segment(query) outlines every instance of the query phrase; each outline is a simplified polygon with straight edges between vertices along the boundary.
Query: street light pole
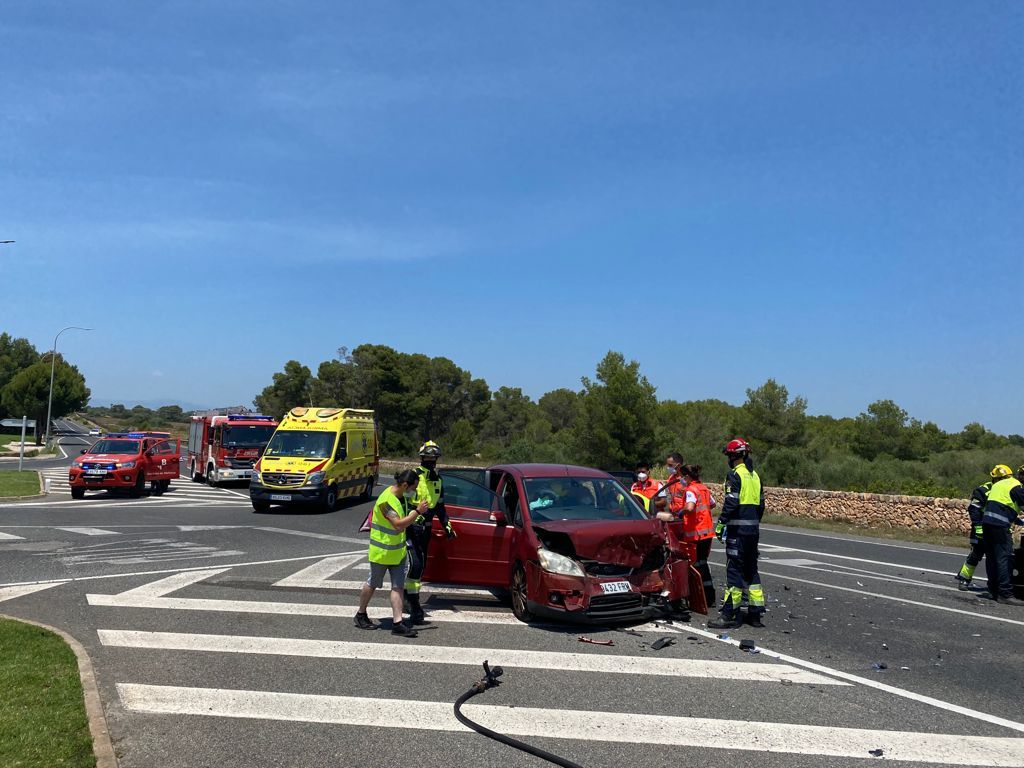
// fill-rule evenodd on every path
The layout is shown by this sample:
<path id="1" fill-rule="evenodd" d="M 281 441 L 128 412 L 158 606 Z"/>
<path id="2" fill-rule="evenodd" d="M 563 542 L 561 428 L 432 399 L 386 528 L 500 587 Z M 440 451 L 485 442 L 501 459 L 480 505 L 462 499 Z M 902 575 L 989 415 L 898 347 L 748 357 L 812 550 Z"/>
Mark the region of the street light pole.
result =
<path id="1" fill-rule="evenodd" d="M 70 326 L 62 329 L 55 337 L 51 358 L 51 374 L 48 401 L 48 405 L 45 437 L 44 442 L 45 446 L 49 444 L 53 388 L 57 342 L 61 334 L 68 330 L 77 329 L 75 330 L 91 331 L 94 329 L 75 326 Z"/>

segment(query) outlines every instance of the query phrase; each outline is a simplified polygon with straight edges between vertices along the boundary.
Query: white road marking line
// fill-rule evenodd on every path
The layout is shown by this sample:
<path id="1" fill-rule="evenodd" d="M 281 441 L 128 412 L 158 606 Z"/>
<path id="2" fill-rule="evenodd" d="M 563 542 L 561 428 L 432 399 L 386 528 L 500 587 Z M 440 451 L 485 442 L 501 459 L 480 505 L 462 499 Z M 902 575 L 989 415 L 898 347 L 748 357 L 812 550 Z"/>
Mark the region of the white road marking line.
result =
<path id="1" fill-rule="evenodd" d="M 220 574 L 225 573 L 230 568 L 218 568 L 177 574 L 124 591 L 117 596 L 124 597 L 130 596 L 140 598 L 144 597 L 149 598 L 161 597 L 170 593 Z"/>
<path id="2" fill-rule="evenodd" d="M 358 605 L 294 603 L 240 600 L 179 598 L 168 597 L 150 598 L 146 597 L 138 598 L 120 595 L 87 594 L 88 605 L 107 607 L 134 608 L 170 610 L 247 613 L 353 619 Z M 511 613 L 495 612 L 432 610 L 429 614 L 430 622 L 451 622 L 493 624 L 516 626 L 524 626 Z M 391 617 L 391 609 L 384 607 L 371 607 L 368 612 L 370 616 L 380 619 Z"/>
<path id="3" fill-rule="evenodd" d="M 116 531 L 113 531 L 99 528 L 81 527 L 56 527 L 56 530 L 60 530 L 90 536 L 122 535 Z"/>
<path id="4" fill-rule="evenodd" d="M 103 497 L 51 502 L 28 502 L 0 503 L 0 508 L 20 508 L 29 507 L 50 508 L 71 505 L 77 508 L 86 509 L 95 509 L 130 506 L 137 507 L 141 505 L 154 506 L 167 506 L 177 504 L 183 506 L 196 506 L 196 504 L 163 496 L 124 500 L 107 500 Z M 230 506 L 236 504 L 233 502 L 224 503 L 215 501 L 207 501 L 202 504 L 208 506 Z"/>
<path id="5" fill-rule="evenodd" d="M 950 576 L 951 572 L 947 570 L 940 570 L 923 567 L 912 566 L 888 561 L 880 561 L 843 555 L 834 554 L 823 551 L 817 551 L 793 548 L 787 548 L 786 551 L 812 555 L 821 558 L 828 558 L 846 560 L 904 570 L 937 574 L 945 576 Z"/>
<path id="6" fill-rule="evenodd" d="M 25 595 L 30 594 L 60 585 L 59 581 L 58 583 L 37 584 L 6 587 L 0 588 L 0 602 L 16 598 Z"/>
<path id="7" fill-rule="evenodd" d="M 1017 625 L 1024 626 L 1024 621 L 959 609 L 878 593 L 870 592 L 864 589 L 852 588 L 831 584 L 803 579 L 789 575 L 768 572 L 758 569 L 761 574 L 775 577 L 784 580 L 812 585 L 824 588 L 847 592 L 867 597 L 873 597 L 935 610 L 948 612 Z M 711 564 L 722 567 L 726 566 L 721 563 L 708 560 Z"/>
<path id="8" fill-rule="evenodd" d="M 168 610 L 248 613 L 352 619 L 358 607 L 356 603 L 344 604 L 322 604 L 240 600 L 157 597 L 136 597 L 123 595 L 87 594 L 87 603 L 92 606 Z M 470 611 L 448 608 L 430 609 L 427 616 L 430 623 L 467 623 L 527 627 L 533 626 L 538 627 L 551 625 L 526 625 L 521 622 L 509 611 Z M 687 630 L 659 626 L 650 623 L 630 627 L 633 631 L 667 633 L 678 633 Z M 382 606 L 368 608 L 368 614 L 374 619 L 391 619 L 391 608 Z"/>
<path id="9" fill-rule="evenodd" d="M 827 535 L 784 527 L 765 525 L 761 525 L 761 530 L 781 533 L 812 537 L 858 544 L 896 548 L 903 550 L 945 555 L 960 558 L 964 557 L 963 553 L 952 552 L 911 546 L 900 543 L 892 543 Z"/>
<path id="10" fill-rule="evenodd" d="M 981 712 L 883 683 L 876 680 L 855 675 L 758 646 L 758 651 L 768 656 L 793 665 L 879 690 L 934 707 L 1024 733 L 1024 724 Z M 712 631 L 691 627 L 690 632 L 736 646 L 740 645 L 739 641 L 731 638 L 721 638 Z M 1019 740 L 1024 746 L 1024 739 Z"/>
<path id="11" fill-rule="evenodd" d="M 340 571 L 350 567 L 357 561 L 366 558 L 366 552 L 338 557 L 329 557 L 274 583 L 274 587 L 349 590 L 360 590 L 366 581 L 335 580 L 329 578 Z M 452 595 L 494 597 L 493 592 L 483 589 L 450 585 L 434 585 L 424 582 L 425 592 L 431 595 Z"/>
<path id="12" fill-rule="evenodd" d="M 924 581 L 846 566 L 841 564 L 825 563 L 810 560 L 765 558 L 762 560 L 773 566 L 778 565 L 803 569 L 868 580 L 882 581 L 887 583 L 908 585 L 943 591 L 960 591 L 955 587 Z M 833 568 L 815 566 L 834 566 Z"/>
<path id="13" fill-rule="evenodd" d="M 0 532 L 0 541 L 24 540 L 24 537 L 18 536 L 13 534 L 9 534 Z"/>
<path id="14" fill-rule="evenodd" d="M 346 588 L 335 586 L 344 582 L 330 580 L 331 576 L 348 567 L 357 561 L 366 557 L 366 553 L 362 552 L 338 557 L 328 557 L 274 583 L 274 587 L 325 588 L 341 589 Z"/>
<path id="15" fill-rule="evenodd" d="M 242 600 L 179 598 L 163 596 L 172 592 L 224 572 L 227 567 L 192 571 L 173 576 L 117 594 L 86 594 L 88 604 L 97 606 L 195 611 L 228 612 L 344 618 L 353 618 L 358 604 L 321 604 Z M 476 623 L 528 627 L 507 611 L 468 611 L 455 607 L 445 608 L 439 607 L 429 609 L 428 619 L 432 622 Z M 679 633 L 686 630 L 673 628 L 663 624 L 646 623 L 630 627 L 635 631 Z M 368 613 L 372 618 L 391 618 L 390 607 L 370 607 Z M 551 626 L 539 623 L 534 626 Z"/>
<path id="16" fill-rule="evenodd" d="M 188 566 L 176 568 L 154 569 L 142 571 L 99 574 L 56 579 L 41 580 L 0 584 L 0 588 L 38 584 L 59 584 L 83 581 L 99 580 L 190 572 L 209 570 L 209 566 Z M 288 558 L 220 564 L 222 568 L 230 568 L 305 561 L 320 559 L 326 555 L 319 554 Z"/>
<path id="17" fill-rule="evenodd" d="M 284 529 L 273 527 L 258 527 L 255 529 L 270 532 L 325 540 L 367 545 L 368 537 L 364 538 L 358 538 L 338 536 L 334 535 Z"/>
<path id="18" fill-rule="evenodd" d="M 216 489 L 225 493 L 232 494 L 244 498 L 247 502 L 251 503 L 251 498 L 249 494 L 224 488 Z"/>
<path id="19" fill-rule="evenodd" d="M 794 683 L 845 686 L 850 684 L 832 678 L 779 663 L 722 661 L 646 656 L 631 656 L 596 653 L 564 653 L 506 649 L 387 644 L 250 636 L 114 630 L 100 629 L 98 633 L 101 643 L 109 647 L 291 656 L 299 657 L 477 666 L 486 657 L 495 665 L 519 669 L 523 668 L 581 672 L 723 679 L 768 682 L 790 681 Z"/>
<path id="20" fill-rule="evenodd" d="M 746 733 L 750 722 L 645 714 L 468 704 L 463 708 L 467 716 L 487 727 L 510 735 L 587 741 L 652 744 L 857 758 L 867 758 L 870 749 L 883 748 L 886 759 L 952 765 L 993 766 L 1020 766 L 1024 760 L 1024 739 L 845 728 L 758 721 L 756 738 L 722 739 L 722 734 Z M 450 703 L 372 698 L 118 683 L 117 690 L 125 710 L 154 714 L 194 715 L 377 727 L 392 727 L 394 712 L 415 709 L 416 715 L 403 727 L 435 731 L 469 732 L 455 717 Z"/>

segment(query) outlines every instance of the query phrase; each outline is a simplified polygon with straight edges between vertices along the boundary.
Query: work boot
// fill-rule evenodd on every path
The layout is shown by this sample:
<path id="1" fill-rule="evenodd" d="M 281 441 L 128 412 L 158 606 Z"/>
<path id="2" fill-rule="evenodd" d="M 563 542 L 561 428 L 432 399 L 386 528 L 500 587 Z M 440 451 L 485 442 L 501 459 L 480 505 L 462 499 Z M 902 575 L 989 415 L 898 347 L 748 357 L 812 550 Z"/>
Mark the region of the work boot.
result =
<path id="1" fill-rule="evenodd" d="M 409 638 L 415 638 L 419 635 L 416 630 L 402 622 L 394 624 L 391 630 L 391 635 L 398 636 Z"/>
<path id="2" fill-rule="evenodd" d="M 765 626 L 762 620 L 762 616 L 759 614 L 748 614 L 748 623 L 751 627 L 758 628 L 764 628 Z"/>
<path id="3" fill-rule="evenodd" d="M 410 608 L 410 623 L 413 625 L 422 625 L 427 623 L 424 612 L 421 606 L 419 593 L 413 594 L 406 594 Z"/>
<path id="4" fill-rule="evenodd" d="M 971 580 L 967 580 L 957 575 L 958 586 L 959 591 L 969 591 L 971 586 Z"/>
<path id="5" fill-rule="evenodd" d="M 368 630 L 373 630 L 378 629 L 378 625 L 371 620 L 370 620 L 366 612 L 359 613 L 357 612 L 354 619 L 354 623 L 357 628 Z"/>
<path id="6" fill-rule="evenodd" d="M 717 629 L 738 628 L 743 626 L 743 622 L 742 617 L 738 615 L 732 618 L 721 615 L 716 619 L 709 620 L 706 626 L 710 629 Z"/>
<path id="7" fill-rule="evenodd" d="M 998 598 L 998 602 L 1001 604 L 1017 606 L 1024 606 L 1024 600 L 1022 600 L 1013 596 L 1008 597 L 1002 597 Z"/>

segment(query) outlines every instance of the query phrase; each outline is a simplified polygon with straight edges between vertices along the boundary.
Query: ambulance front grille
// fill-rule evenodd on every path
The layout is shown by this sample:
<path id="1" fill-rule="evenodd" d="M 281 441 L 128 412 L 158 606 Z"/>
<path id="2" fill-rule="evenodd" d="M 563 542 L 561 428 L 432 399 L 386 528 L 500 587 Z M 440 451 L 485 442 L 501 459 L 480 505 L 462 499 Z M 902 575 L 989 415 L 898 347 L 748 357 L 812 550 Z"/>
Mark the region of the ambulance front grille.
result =
<path id="1" fill-rule="evenodd" d="M 278 473 L 264 472 L 262 476 L 264 484 L 273 486 L 284 487 L 302 486 L 306 477 L 304 473 Z"/>

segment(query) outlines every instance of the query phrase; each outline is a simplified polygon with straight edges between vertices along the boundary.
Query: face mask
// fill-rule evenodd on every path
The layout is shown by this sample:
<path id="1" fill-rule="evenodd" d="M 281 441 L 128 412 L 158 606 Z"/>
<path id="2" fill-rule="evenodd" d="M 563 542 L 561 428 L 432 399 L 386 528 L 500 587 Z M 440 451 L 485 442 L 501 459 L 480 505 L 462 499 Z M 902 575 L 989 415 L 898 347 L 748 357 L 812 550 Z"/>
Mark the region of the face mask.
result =
<path id="1" fill-rule="evenodd" d="M 637 474 L 637 478 L 640 483 L 645 482 L 648 478 L 648 474 L 643 472 L 641 472 Z"/>
<path id="2" fill-rule="evenodd" d="M 424 468 L 433 470 L 436 466 L 436 460 L 432 459 L 430 460 L 423 460 L 421 463 Z"/>

